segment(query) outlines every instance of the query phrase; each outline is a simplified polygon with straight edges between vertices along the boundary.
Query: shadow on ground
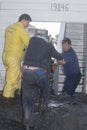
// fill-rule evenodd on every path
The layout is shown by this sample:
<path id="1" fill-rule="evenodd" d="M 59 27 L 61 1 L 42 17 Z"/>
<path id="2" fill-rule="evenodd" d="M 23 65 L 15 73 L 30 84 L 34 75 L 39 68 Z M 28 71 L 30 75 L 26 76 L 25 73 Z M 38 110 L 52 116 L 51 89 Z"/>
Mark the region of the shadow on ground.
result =
<path id="1" fill-rule="evenodd" d="M 80 94 L 76 94 L 74 98 L 65 98 L 61 99 L 60 96 L 56 97 L 57 96 L 50 96 L 49 100 L 48 109 L 39 116 L 36 117 L 39 118 L 34 120 L 36 120 L 35 122 L 38 128 L 38 130 L 87 130 L 87 95 L 82 94 L 78 93 Z M 8 106 L 6 106 L 3 102 L 1 94 L 0 97 L 0 130 L 25 130 L 25 128 L 23 124 L 21 123 L 22 119 L 22 110 L 21 106 L 20 97 L 17 96 L 14 103 L 12 105 Z"/>

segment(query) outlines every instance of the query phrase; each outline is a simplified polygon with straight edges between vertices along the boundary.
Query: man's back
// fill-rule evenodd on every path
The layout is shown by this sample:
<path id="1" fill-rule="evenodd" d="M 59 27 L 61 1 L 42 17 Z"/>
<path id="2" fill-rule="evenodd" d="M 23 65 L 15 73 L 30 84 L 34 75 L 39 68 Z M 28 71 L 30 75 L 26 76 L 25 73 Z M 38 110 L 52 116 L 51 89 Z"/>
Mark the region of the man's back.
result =
<path id="1" fill-rule="evenodd" d="M 47 64 L 47 63 L 50 59 L 52 57 L 59 59 L 60 58 L 61 60 L 62 57 L 55 49 L 52 44 L 47 42 L 45 39 L 38 37 L 32 37 L 30 40 L 30 44 L 29 45 L 25 56 L 24 65 L 32 66 L 41 67 L 43 68 L 44 65 Z"/>
<path id="2" fill-rule="evenodd" d="M 15 23 L 7 27 L 5 34 L 5 41 L 4 52 L 9 55 L 13 57 L 15 56 L 16 57 L 21 57 L 23 54 L 24 53 L 23 50 L 26 44 L 27 45 L 28 45 L 29 37 L 28 33 L 27 32 L 24 28 L 22 24 L 20 23 L 22 22 L 19 22 Z"/>

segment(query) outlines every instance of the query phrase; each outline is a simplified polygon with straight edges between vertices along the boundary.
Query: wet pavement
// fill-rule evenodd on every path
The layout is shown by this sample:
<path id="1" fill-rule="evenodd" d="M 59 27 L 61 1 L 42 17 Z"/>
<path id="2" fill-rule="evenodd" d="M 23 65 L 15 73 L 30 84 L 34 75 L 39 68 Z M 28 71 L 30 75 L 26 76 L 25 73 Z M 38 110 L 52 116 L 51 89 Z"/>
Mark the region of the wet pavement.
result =
<path id="1" fill-rule="evenodd" d="M 21 107 L 20 98 L 18 97 L 16 98 L 14 103 L 10 105 L 8 105 L 4 103 L 1 94 L 0 96 L 0 130 L 25 130 L 25 129 L 21 122 L 22 118 L 22 111 Z"/>
<path id="2" fill-rule="evenodd" d="M 36 130 L 87 130 L 87 95 L 86 95 L 79 93 L 80 94 L 76 94 L 74 98 L 62 98 L 61 100 L 60 96 L 50 96 L 48 105 L 48 109 L 40 115 L 39 116 L 37 112 L 36 115 L 37 115 L 35 121 L 36 124 L 38 129 Z M 2 97 L 0 94 L 0 130 L 25 130 L 25 128 L 23 124 L 22 123 L 22 110 L 20 98 L 21 97 L 17 96 L 14 103 L 8 106 L 5 105 L 2 99 Z"/>

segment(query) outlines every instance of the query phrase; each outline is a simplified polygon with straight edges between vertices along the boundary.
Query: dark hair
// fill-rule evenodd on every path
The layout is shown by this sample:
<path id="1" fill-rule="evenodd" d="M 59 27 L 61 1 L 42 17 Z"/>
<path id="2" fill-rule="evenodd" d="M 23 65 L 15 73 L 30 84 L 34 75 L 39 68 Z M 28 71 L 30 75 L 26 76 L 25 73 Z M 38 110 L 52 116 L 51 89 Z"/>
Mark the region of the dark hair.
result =
<path id="1" fill-rule="evenodd" d="M 62 40 L 62 44 L 66 42 L 69 44 L 67 45 L 71 45 L 71 41 L 70 38 L 65 38 Z"/>
<path id="2" fill-rule="evenodd" d="M 26 20 L 32 21 L 31 17 L 27 14 L 22 14 L 19 18 L 18 20 L 19 22 L 23 20 L 23 19 Z"/>

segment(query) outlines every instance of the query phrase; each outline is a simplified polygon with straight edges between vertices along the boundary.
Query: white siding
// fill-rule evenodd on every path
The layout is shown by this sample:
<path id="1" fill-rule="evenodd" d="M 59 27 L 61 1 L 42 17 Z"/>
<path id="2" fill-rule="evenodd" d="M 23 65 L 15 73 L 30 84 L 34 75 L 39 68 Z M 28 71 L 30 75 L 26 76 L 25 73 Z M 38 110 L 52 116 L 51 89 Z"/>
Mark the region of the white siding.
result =
<path id="1" fill-rule="evenodd" d="M 85 0 L 0 0 L 0 5 L 1 3 L 0 9 L 1 7 L 0 16 L 4 18 L 3 19 L 8 21 L 9 22 L 14 22 L 21 13 L 25 13 L 25 12 L 29 13 L 32 17 L 33 21 L 52 21 L 57 22 L 55 21 L 62 22 L 87 22 L 87 17 L 85 17 L 87 13 L 87 1 Z M 3 22 L 2 18 L 1 21 L 2 22 Z M 8 17 L 8 19 L 5 18 Z"/>

